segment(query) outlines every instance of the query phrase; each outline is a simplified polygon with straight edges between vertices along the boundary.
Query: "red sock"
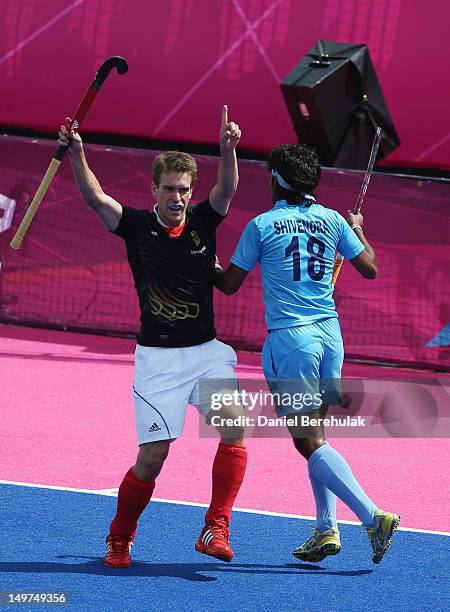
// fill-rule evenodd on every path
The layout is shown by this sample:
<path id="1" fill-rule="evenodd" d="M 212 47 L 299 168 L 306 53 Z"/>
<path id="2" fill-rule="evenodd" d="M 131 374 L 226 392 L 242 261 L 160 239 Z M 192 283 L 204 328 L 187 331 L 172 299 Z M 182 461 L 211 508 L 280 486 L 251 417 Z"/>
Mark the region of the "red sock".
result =
<path id="1" fill-rule="evenodd" d="M 212 471 L 212 497 L 210 506 L 206 514 L 205 519 L 206 523 L 218 517 L 225 518 L 229 525 L 232 507 L 241 485 L 244 477 L 247 461 L 247 448 L 227 445 L 220 443 L 214 461 Z"/>
<path id="2" fill-rule="evenodd" d="M 130 468 L 123 480 L 119 488 L 116 516 L 110 524 L 110 535 L 135 535 L 137 526 L 138 519 L 150 501 L 156 482 L 150 483 L 145 482 L 138 478 Z"/>

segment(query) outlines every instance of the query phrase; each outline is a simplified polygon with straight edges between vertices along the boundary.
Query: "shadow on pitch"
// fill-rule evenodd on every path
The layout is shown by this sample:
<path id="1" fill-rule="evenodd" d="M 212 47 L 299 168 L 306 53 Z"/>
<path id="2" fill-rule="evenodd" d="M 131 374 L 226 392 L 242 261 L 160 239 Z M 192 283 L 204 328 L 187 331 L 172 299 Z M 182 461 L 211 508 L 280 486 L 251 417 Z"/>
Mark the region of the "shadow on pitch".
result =
<path id="1" fill-rule="evenodd" d="M 239 574 L 272 575 L 297 575 L 301 573 L 355 577 L 373 573 L 373 570 L 366 569 L 345 571 L 341 570 L 331 571 L 316 564 L 308 564 L 304 563 L 276 565 L 270 564 L 227 564 L 214 562 L 194 563 L 148 563 L 133 561 L 133 567 L 124 569 L 115 569 L 104 566 L 102 558 L 80 556 L 79 558 L 91 559 L 83 563 L 36 562 L 0 562 L 0 572 L 8 573 L 25 573 L 84 574 L 112 576 L 157 577 L 172 577 L 197 582 L 210 582 L 218 580 L 218 577 L 204 575 L 203 572 L 208 573 L 214 572 Z M 68 559 L 73 557 L 60 555 L 58 558 Z"/>

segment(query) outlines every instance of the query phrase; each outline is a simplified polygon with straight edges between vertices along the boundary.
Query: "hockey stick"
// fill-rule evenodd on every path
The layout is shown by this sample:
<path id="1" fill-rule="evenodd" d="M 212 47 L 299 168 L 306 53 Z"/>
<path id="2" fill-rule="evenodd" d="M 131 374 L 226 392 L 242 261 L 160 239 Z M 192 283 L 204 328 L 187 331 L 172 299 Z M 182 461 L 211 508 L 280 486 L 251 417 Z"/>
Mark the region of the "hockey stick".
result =
<path id="1" fill-rule="evenodd" d="M 374 138 L 368 164 L 360 191 L 356 204 L 352 212 L 355 214 L 359 213 L 363 205 L 368 186 L 373 172 L 373 168 L 375 163 L 382 135 L 382 131 L 380 127 L 377 127 Z M 332 284 L 335 285 L 344 261 L 344 257 L 342 255 L 338 254 L 335 260 L 333 268 Z"/>
<path id="2" fill-rule="evenodd" d="M 128 64 L 124 58 L 117 56 L 111 56 L 105 60 L 97 72 L 91 84 L 70 121 L 67 125 L 68 131 L 79 128 L 83 119 L 92 105 L 98 92 L 106 79 L 113 68 L 116 68 L 119 74 L 125 74 L 128 69 Z M 68 146 L 60 145 L 51 161 L 49 166 L 31 203 L 19 227 L 10 244 L 11 248 L 18 249 L 45 194 L 63 159 L 68 149 Z"/>

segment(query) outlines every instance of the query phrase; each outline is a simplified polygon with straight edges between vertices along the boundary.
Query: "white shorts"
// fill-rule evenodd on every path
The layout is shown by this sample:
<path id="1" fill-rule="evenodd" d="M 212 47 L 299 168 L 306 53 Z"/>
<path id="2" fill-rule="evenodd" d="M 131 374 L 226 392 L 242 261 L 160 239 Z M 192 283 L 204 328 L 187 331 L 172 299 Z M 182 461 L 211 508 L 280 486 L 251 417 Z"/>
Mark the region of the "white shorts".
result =
<path id="1" fill-rule="evenodd" d="M 205 384 L 210 392 L 214 392 L 214 387 L 221 391 L 225 388 L 234 390 L 239 388 L 234 372 L 237 361 L 236 352 L 229 346 L 215 339 L 196 346 L 178 348 L 148 347 L 137 345 L 135 352 L 135 373 L 133 391 L 138 444 L 164 440 L 173 440 L 181 436 L 186 416 L 187 403 L 193 404 L 205 419 L 211 408 L 211 403 L 203 400 Z"/>

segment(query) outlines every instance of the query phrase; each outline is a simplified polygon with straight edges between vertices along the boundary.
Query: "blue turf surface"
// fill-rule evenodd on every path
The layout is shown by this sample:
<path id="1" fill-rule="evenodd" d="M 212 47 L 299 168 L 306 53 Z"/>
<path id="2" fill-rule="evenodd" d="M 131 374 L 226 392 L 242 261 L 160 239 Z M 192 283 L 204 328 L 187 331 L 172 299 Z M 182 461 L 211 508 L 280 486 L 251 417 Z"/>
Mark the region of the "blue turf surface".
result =
<path id="1" fill-rule="evenodd" d="M 371 564 L 368 537 L 359 527 L 340 525 L 344 548 L 340 554 L 316 564 L 299 563 L 291 555 L 291 550 L 309 536 L 308 522 L 302 520 L 235 512 L 232 527 L 232 542 L 236 559 L 228 565 L 197 553 L 192 548 L 201 528 L 204 508 L 154 502 L 148 507 L 142 519 L 133 550 L 134 567 L 124 570 L 112 570 L 102 565 L 106 528 L 115 511 L 116 499 L 112 497 L 9 485 L 0 485 L 2 525 L 0 568 L 0 591 L 70 592 L 71 602 L 64 606 L 20 606 L 21 611 L 50 609 L 106 611 L 158 610 L 253 611 L 269 610 L 273 612 L 288 610 L 331 612 L 361 610 L 388 610 L 441 611 L 450 609 L 448 586 L 449 550 L 450 538 L 443 536 L 406 532 L 397 532 L 392 548 L 379 566 Z M 12 605 L 0 609 L 11 610 Z"/>

